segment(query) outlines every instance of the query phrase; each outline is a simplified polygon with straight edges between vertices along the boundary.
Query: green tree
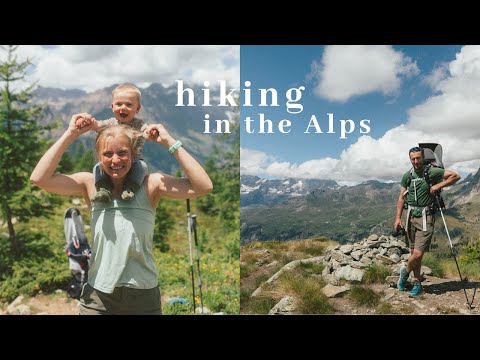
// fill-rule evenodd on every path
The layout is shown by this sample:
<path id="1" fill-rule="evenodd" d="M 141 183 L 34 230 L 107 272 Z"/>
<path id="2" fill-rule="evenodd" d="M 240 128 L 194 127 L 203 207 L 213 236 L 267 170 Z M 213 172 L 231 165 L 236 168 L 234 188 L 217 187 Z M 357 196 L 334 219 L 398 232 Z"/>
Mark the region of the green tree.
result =
<path id="1" fill-rule="evenodd" d="M 43 132 L 53 127 L 38 125 L 44 110 L 39 106 L 31 103 L 35 83 L 24 87 L 20 85 L 25 78 L 27 68 L 32 64 L 29 60 L 19 62 L 15 53 L 18 46 L 9 45 L 0 47 L 0 90 L 0 199 L 1 217 L 7 224 L 11 249 L 15 255 L 19 254 L 21 244 L 15 232 L 13 218 L 24 221 L 31 217 L 49 214 L 55 204 L 54 197 L 44 192 L 34 190 L 29 181 L 30 174 L 47 145 Z"/>
<path id="2" fill-rule="evenodd" d="M 207 213 L 217 215 L 223 220 L 224 227 L 229 231 L 238 230 L 240 225 L 240 175 L 239 171 L 240 165 L 240 137 L 239 114 L 237 110 L 234 114 L 234 123 L 230 126 L 231 133 L 222 135 L 220 138 L 221 145 L 215 145 L 212 153 L 203 166 L 211 178 L 214 187 L 212 192 L 208 195 L 199 199 L 197 204 L 201 209 Z"/>
<path id="3" fill-rule="evenodd" d="M 159 203 L 156 209 L 154 230 L 153 243 L 158 247 L 161 252 L 167 252 L 170 248 L 169 244 L 167 243 L 167 239 L 169 232 L 173 227 L 175 222 L 171 214 L 171 209 L 169 209 L 165 201 L 162 199 Z"/>
<path id="4" fill-rule="evenodd" d="M 72 157 L 74 166 L 73 171 L 76 172 L 80 172 L 84 171 L 87 172 L 91 172 L 96 162 L 95 154 L 93 148 L 93 146 L 87 147 L 85 145 L 81 140 L 77 145 L 73 147 L 73 153 Z"/>

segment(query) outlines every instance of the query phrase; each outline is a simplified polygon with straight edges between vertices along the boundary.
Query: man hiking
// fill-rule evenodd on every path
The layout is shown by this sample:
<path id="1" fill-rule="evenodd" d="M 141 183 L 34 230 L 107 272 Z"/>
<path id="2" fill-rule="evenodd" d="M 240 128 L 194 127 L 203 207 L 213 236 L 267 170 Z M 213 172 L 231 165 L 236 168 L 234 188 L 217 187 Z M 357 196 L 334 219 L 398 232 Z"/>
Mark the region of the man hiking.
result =
<path id="1" fill-rule="evenodd" d="M 434 230 L 434 214 L 437 208 L 435 195 L 444 187 L 452 185 L 460 179 L 459 175 L 452 171 L 430 165 L 425 163 L 425 156 L 424 149 L 420 147 L 414 147 L 409 150 L 409 157 L 413 167 L 411 171 L 406 172 L 402 177 L 400 193 L 398 199 L 396 217 L 394 225 L 395 232 L 401 224 L 401 217 L 404 207 L 405 200 L 404 196 L 406 192 L 406 201 L 408 210 L 406 220 L 406 238 L 410 248 L 410 255 L 407 262 L 407 266 L 401 268 L 397 288 L 401 291 L 405 291 L 408 277 L 412 269 L 414 274 L 414 285 L 409 295 L 416 297 L 424 292 L 421 283 L 422 279 L 420 273 L 422 260 L 424 253 L 429 251 L 430 246 Z"/>

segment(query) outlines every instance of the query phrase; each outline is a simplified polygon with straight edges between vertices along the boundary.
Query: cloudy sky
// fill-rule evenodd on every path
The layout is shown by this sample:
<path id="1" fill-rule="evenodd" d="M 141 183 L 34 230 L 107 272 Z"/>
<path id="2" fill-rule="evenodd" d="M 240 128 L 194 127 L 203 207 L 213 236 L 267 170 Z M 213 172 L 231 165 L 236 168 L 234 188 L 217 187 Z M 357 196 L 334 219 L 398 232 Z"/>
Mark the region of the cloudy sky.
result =
<path id="1" fill-rule="evenodd" d="M 188 83 L 202 84 L 207 80 L 214 82 L 219 79 L 227 81 L 232 86 L 238 86 L 239 78 L 239 46 L 186 46 L 164 45 L 159 46 L 137 45 L 95 45 L 27 46 L 19 46 L 17 53 L 20 58 L 29 57 L 35 65 L 30 70 L 30 76 L 32 80 L 37 80 L 39 85 L 64 89 L 80 89 L 90 92 L 117 83 L 134 83 L 141 87 L 149 86 L 153 82 L 160 83 L 165 86 L 176 85 L 175 80 L 181 79 Z"/>
<path id="2" fill-rule="evenodd" d="M 241 85 L 245 88 L 245 81 L 251 81 L 252 107 L 242 107 L 241 119 L 251 116 L 253 133 L 247 133 L 244 125 L 241 137 L 241 173 L 273 178 L 292 177 L 332 179 L 348 185 L 371 179 L 387 181 L 398 181 L 403 173 L 409 169 L 408 150 L 420 142 L 437 142 L 443 146 L 444 154 L 443 159 L 446 167 L 465 175 L 480 168 L 480 46 L 298 46 L 288 46 L 241 46 Z M 300 102 L 304 110 L 298 114 L 288 114 L 286 90 L 305 86 Z M 260 88 L 275 88 L 278 92 L 278 107 L 260 106 Z M 274 123 L 274 134 L 258 134 L 260 113 Z M 341 120 L 352 120 L 355 130 L 341 138 Z M 281 119 L 288 119 L 292 122 L 290 134 L 278 132 L 277 124 Z M 305 133 L 312 115 L 316 116 L 322 133 L 315 133 L 313 126 Z M 360 122 L 363 118 L 369 120 L 370 133 L 361 133 Z M 333 131 L 329 133 L 329 113 L 333 115 Z"/>

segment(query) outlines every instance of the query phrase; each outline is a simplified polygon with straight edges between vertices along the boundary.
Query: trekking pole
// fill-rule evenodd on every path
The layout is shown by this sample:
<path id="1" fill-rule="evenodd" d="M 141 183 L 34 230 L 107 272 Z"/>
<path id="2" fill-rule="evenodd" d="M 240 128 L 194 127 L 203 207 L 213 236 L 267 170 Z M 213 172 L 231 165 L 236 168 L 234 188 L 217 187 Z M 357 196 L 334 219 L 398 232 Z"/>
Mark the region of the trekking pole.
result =
<path id="1" fill-rule="evenodd" d="M 192 229 L 192 220 L 190 212 L 190 200 L 186 198 L 187 214 L 187 224 L 189 243 L 190 263 L 191 279 L 192 283 L 193 305 L 193 313 L 195 314 L 196 303 L 195 298 L 195 290 L 194 273 L 193 258 L 192 237 L 191 231 Z"/>
<path id="2" fill-rule="evenodd" d="M 197 234 L 196 219 L 197 216 L 195 214 L 191 216 L 192 220 L 192 225 L 194 234 L 194 238 L 196 250 L 196 258 L 198 274 L 198 283 L 200 295 L 201 308 L 201 312 L 203 315 L 203 300 L 202 287 L 201 276 L 200 265 L 199 250 Z"/>
<path id="3" fill-rule="evenodd" d="M 442 209 L 442 205 L 440 201 L 438 193 L 436 193 L 435 196 L 442 218 L 445 228 L 446 233 L 448 238 L 451 251 L 452 254 L 460 277 L 460 282 L 461 280 L 463 290 L 467 301 L 467 306 L 471 309 L 472 309 L 473 297 L 471 304 L 470 302 L 467 295 L 466 289 L 464 285 L 464 281 L 462 277 L 455 253 L 451 239 L 446 222 L 444 216 Z"/>

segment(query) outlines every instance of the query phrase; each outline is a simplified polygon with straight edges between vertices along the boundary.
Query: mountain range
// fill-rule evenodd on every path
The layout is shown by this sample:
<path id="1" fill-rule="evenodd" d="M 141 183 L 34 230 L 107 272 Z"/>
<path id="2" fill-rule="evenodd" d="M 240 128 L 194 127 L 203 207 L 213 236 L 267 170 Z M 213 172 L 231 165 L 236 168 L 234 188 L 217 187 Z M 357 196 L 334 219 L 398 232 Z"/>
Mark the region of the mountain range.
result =
<path id="1" fill-rule="evenodd" d="M 287 240 L 326 236 L 342 243 L 356 241 L 373 233 L 386 235 L 391 233 L 395 216 L 400 187 L 399 183 L 384 183 L 372 180 L 353 186 L 339 186 L 335 181 L 299 179 L 270 180 L 248 175 L 241 175 L 241 244 L 256 240 Z M 445 214 L 450 234 L 454 239 L 464 242 L 477 239 L 480 230 L 480 170 L 475 174 L 471 174 L 462 181 L 443 191 L 443 196 L 447 206 Z M 447 238 L 443 223 L 438 214 L 436 229 L 437 237 L 440 241 Z"/>
<path id="2" fill-rule="evenodd" d="M 339 186 L 335 181 L 329 180 L 303 179 L 298 179 L 288 178 L 280 180 L 272 180 L 262 179 L 256 176 L 245 175 L 241 175 L 240 180 L 241 207 L 258 204 L 267 205 L 277 204 L 289 199 L 289 198 L 303 196 L 317 189 L 339 188 Z"/>
<path id="3" fill-rule="evenodd" d="M 173 137 L 180 139 L 184 145 L 197 160 L 203 162 L 210 154 L 216 138 L 217 134 L 204 134 L 204 113 L 210 113 L 210 119 L 228 119 L 225 108 L 212 106 L 207 108 L 197 105 L 203 102 L 201 87 L 188 86 L 194 90 L 196 106 L 176 107 L 177 91 L 176 86 L 165 87 L 160 84 L 153 84 L 141 90 L 142 95 L 141 100 L 142 107 L 138 117 L 144 119 L 148 124 L 162 123 Z M 66 128 L 72 115 L 83 112 L 89 113 L 97 119 L 102 120 L 112 117 L 111 105 L 112 91 L 118 84 L 89 93 L 77 89 L 71 90 L 65 90 L 54 88 L 38 87 L 34 94 L 34 102 L 43 105 L 45 109 L 45 116 L 42 122 L 46 124 L 60 118 L 61 125 L 48 135 L 57 139 Z M 159 170 L 170 173 L 179 167 L 177 161 L 166 151 L 159 151 L 158 145 L 146 142 L 143 151 L 143 157 L 153 172 Z M 81 136 L 80 141 L 84 142 L 88 148 L 93 148 L 94 133 Z M 212 98 L 216 93 L 212 88 Z M 72 150 L 78 145 L 74 143 Z"/>

